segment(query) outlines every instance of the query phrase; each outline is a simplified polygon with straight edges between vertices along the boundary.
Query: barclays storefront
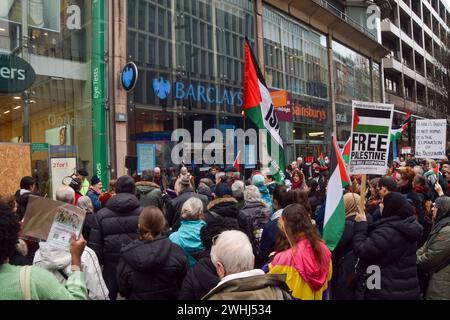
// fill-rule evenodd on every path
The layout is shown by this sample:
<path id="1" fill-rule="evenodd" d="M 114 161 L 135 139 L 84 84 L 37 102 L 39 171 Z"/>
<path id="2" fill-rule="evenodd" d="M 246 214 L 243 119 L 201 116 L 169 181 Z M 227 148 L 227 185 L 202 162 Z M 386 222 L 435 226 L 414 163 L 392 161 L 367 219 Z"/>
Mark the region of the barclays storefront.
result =
<path id="1" fill-rule="evenodd" d="M 202 121 L 203 132 L 210 128 L 227 129 L 244 128 L 241 112 L 243 104 L 244 38 L 248 37 L 252 43 L 254 36 L 254 25 L 253 2 L 248 0 L 206 1 L 202 0 L 182 1 L 166 1 L 128 0 L 128 58 L 137 64 L 139 71 L 139 79 L 133 91 L 129 94 L 128 123 L 129 141 L 128 154 L 135 154 L 139 157 L 140 150 L 152 150 L 151 161 L 156 165 L 167 167 L 171 166 L 172 132 L 178 128 L 183 128 L 194 134 L 194 121 Z"/>

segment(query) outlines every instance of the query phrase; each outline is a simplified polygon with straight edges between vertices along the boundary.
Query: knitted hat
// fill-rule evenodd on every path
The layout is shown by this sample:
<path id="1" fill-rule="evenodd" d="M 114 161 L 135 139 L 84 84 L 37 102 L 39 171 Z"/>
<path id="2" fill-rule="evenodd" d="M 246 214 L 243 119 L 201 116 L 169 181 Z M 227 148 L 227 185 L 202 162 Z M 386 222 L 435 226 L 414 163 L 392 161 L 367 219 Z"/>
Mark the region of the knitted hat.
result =
<path id="1" fill-rule="evenodd" d="M 260 187 L 264 185 L 264 177 L 262 175 L 258 174 L 259 175 L 254 175 L 252 179 L 252 184 L 258 187 Z"/>
<path id="2" fill-rule="evenodd" d="M 87 171 L 84 169 L 82 168 L 78 170 L 78 174 L 81 176 L 86 177 L 89 175 Z"/>
<path id="3" fill-rule="evenodd" d="M 184 174 L 186 175 L 181 175 L 180 180 L 180 184 L 184 186 L 190 186 L 191 178 L 192 177 L 188 174 Z"/>
<path id="4" fill-rule="evenodd" d="M 123 176 L 119 178 L 116 183 L 116 193 L 126 193 L 135 194 L 135 182 L 133 178 L 129 176 Z"/>
<path id="5" fill-rule="evenodd" d="M 98 176 L 94 175 L 91 179 L 91 184 L 92 186 L 97 184 L 101 182 L 101 181 Z"/>
<path id="6" fill-rule="evenodd" d="M 214 192 L 217 197 L 222 197 L 228 195 L 228 196 L 232 196 L 232 190 L 230 186 L 228 184 L 224 183 L 220 183 L 215 186 Z"/>

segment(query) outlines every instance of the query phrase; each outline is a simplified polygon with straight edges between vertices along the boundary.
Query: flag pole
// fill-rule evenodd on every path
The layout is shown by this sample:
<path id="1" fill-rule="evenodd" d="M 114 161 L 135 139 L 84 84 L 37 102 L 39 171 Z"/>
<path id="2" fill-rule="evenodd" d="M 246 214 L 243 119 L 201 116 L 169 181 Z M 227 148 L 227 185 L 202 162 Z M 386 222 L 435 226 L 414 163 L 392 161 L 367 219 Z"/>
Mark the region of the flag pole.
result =
<path id="1" fill-rule="evenodd" d="M 360 196 L 361 198 L 360 207 L 363 213 L 365 210 L 365 205 L 366 187 L 367 175 L 365 174 L 362 175 L 361 184 L 361 192 Z"/>

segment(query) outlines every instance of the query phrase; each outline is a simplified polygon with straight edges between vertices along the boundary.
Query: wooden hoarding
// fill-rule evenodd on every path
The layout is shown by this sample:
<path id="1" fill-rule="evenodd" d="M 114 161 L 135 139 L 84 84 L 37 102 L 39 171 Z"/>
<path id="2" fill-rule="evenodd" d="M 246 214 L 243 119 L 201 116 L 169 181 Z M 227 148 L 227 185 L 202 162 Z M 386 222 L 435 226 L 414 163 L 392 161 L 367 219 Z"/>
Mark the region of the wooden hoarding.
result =
<path id="1" fill-rule="evenodd" d="M 20 181 L 23 176 L 32 176 L 31 163 L 31 144 L 0 143 L 0 196 L 7 196 L 12 195 L 20 188 Z"/>

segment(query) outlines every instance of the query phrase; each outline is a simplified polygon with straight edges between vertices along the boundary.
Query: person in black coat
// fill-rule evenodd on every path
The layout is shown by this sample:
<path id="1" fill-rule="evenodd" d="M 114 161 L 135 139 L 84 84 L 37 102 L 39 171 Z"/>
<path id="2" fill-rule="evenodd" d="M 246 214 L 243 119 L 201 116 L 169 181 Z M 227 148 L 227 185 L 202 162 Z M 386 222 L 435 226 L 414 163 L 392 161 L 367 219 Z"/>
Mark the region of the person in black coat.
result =
<path id="1" fill-rule="evenodd" d="M 205 211 L 209 201 L 207 196 L 201 194 L 195 193 L 194 189 L 192 188 L 190 175 L 186 175 L 182 176 L 177 180 L 175 189 L 177 193 L 177 197 L 168 202 L 166 206 L 166 219 L 168 222 L 170 228 L 172 228 L 172 231 L 177 231 L 180 226 L 181 218 L 181 210 L 184 203 L 191 197 L 195 197 L 201 200 L 203 204 Z"/>
<path id="2" fill-rule="evenodd" d="M 331 285 L 332 300 L 356 300 L 355 289 L 352 282 L 352 276 L 354 272 L 354 268 L 357 262 L 357 259 L 353 251 L 353 239 L 355 220 L 358 211 L 358 207 L 361 199 L 359 195 L 354 193 L 348 193 L 344 195 L 345 215 L 345 228 L 340 240 L 332 253 L 333 269 Z"/>
<path id="3" fill-rule="evenodd" d="M 88 246 L 95 251 L 101 265 L 103 265 L 103 276 L 109 291 L 109 296 L 111 300 L 115 300 L 117 296 L 118 290 L 116 275 L 116 269 L 122 247 L 126 245 L 138 237 L 138 218 L 143 209 L 135 195 L 135 181 L 129 176 L 124 176 L 117 179 L 116 190 L 117 194 L 113 197 L 109 199 L 104 208 L 94 214 L 95 218 L 95 226 L 91 228 Z"/>
<path id="4" fill-rule="evenodd" d="M 381 219 L 375 223 L 369 225 L 363 212 L 356 215 L 354 228 L 353 247 L 355 254 L 361 261 L 361 270 L 366 271 L 369 266 L 373 265 L 379 267 L 380 273 L 380 288 L 368 288 L 366 281 L 361 281 L 361 287 L 362 291 L 359 297 L 368 300 L 414 300 L 419 299 L 420 293 L 416 262 L 417 241 L 421 238 L 423 229 L 413 215 L 413 208 L 401 193 L 389 192 L 383 199 L 381 206 Z"/>
<path id="5" fill-rule="evenodd" d="M 232 190 L 230 186 L 226 183 L 218 183 L 215 188 L 215 199 L 208 204 L 207 210 L 204 214 L 206 223 L 208 223 L 217 216 L 225 217 L 229 217 L 237 220 L 239 212 L 238 205 L 238 201 L 232 197 Z"/>
<path id="6" fill-rule="evenodd" d="M 213 238 L 218 235 L 227 230 L 238 230 L 239 227 L 235 219 L 229 218 L 225 218 L 218 216 L 212 220 L 209 224 L 201 229 L 201 239 L 205 249 L 195 256 L 197 263 L 193 268 L 189 269 L 185 278 L 178 296 L 178 300 L 199 300 L 218 284 L 220 280 L 215 267 L 211 260 L 210 251 L 212 246 Z"/>
<path id="7" fill-rule="evenodd" d="M 120 294 L 128 300 L 172 300 L 176 299 L 182 283 L 188 269 L 187 258 L 183 251 L 180 247 L 173 243 L 164 235 L 166 227 L 166 220 L 161 210 L 155 207 L 149 206 L 144 209 L 139 217 L 139 239 L 132 242 L 122 249 L 117 271 L 118 284 Z"/>

